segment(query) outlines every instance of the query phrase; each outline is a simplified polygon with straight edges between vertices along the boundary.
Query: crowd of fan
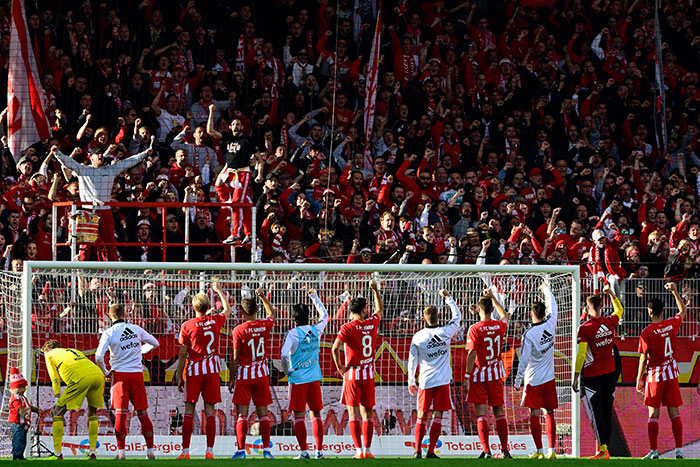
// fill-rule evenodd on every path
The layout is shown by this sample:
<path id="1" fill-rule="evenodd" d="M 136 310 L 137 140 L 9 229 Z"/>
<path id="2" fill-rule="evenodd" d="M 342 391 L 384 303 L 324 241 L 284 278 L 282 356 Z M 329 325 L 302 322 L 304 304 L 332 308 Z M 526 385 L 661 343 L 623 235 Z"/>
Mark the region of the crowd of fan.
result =
<path id="1" fill-rule="evenodd" d="M 232 242 L 239 260 L 251 254 L 265 262 L 381 262 L 549 264 L 587 264 L 612 277 L 682 277 L 695 274 L 700 242 L 698 215 L 698 70 L 700 54 L 700 9 L 687 0 L 662 1 L 661 22 L 669 149 L 659 150 L 654 115 L 661 108 L 654 96 L 655 38 L 653 4 L 644 0 L 559 0 L 546 7 L 522 7 L 518 1 L 383 0 L 376 113 L 371 135 L 362 134 L 377 3 L 370 0 L 146 1 L 101 1 L 27 2 L 28 28 L 39 66 L 54 136 L 13 157 L 6 145 L 2 158 L 3 192 L 0 244 L 4 267 L 21 268 L 22 259 L 51 259 L 51 202 L 87 199 L 74 171 L 58 160 L 56 147 L 79 162 L 101 167 L 140 153 L 140 162 L 115 179 L 111 200 L 158 202 L 251 201 L 257 213 L 257 245 L 250 244 L 250 217 L 225 208 L 168 209 L 166 230 L 162 229 L 160 209 L 112 208 L 116 241 L 139 243 L 184 242 L 184 222 L 191 222 L 189 261 L 229 261 Z M 124 260 L 159 261 L 164 255 L 158 246 L 121 247 L 114 252 Z M 232 140 L 250 150 L 250 177 L 237 178 L 231 163 Z M 6 80 L 9 37 L 8 2 L 0 2 L 0 59 Z M 183 261 L 185 248 L 171 245 L 165 253 L 166 261 Z M 59 210 L 59 240 L 66 240 L 68 209 Z M 101 255 L 99 247 L 86 254 Z"/>

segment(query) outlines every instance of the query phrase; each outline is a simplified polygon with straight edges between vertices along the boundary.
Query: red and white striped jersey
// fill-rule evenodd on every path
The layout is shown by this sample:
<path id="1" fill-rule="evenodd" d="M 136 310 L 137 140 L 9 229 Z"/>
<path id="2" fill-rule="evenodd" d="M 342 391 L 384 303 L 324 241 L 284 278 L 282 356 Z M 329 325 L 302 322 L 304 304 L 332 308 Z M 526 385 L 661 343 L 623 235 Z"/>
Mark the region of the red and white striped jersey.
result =
<path id="1" fill-rule="evenodd" d="M 377 335 L 380 321 L 380 317 L 375 314 L 364 320 L 354 320 L 342 326 L 337 336 L 345 345 L 345 364 L 348 368 L 344 375 L 344 380 L 348 381 L 353 380 L 359 380 L 374 379 L 375 371 L 374 363 L 376 346 L 375 345 Z"/>
<path id="2" fill-rule="evenodd" d="M 682 322 L 681 316 L 677 315 L 671 318 L 666 319 L 658 323 L 652 323 L 643 330 L 639 340 L 639 353 L 647 356 L 647 382 L 653 382 L 671 380 L 677 378 L 679 374 L 679 370 L 674 356 L 675 352 L 677 334 Z"/>
<path id="3" fill-rule="evenodd" d="M 218 352 L 220 331 L 226 320 L 225 314 L 214 314 L 206 316 L 194 318 L 184 323 L 180 331 L 179 341 L 180 345 L 188 345 L 188 361 L 187 372 L 188 376 L 195 376 L 213 373 L 219 373 L 221 370 L 221 362 Z"/>
<path id="4" fill-rule="evenodd" d="M 501 357 L 501 352 L 507 327 L 507 323 L 497 320 L 490 319 L 485 321 L 480 321 L 474 324 L 469 328 L 465 350 L 469 351 L 474 350 L 477 354 L 476 361 L 471 373 L 471 382 L 487 382 L 505 378 L 506 374 L 504 366 Z"/>
<path id="5" fill-rule="evenodd" d="M 271 317 L 259 320 L 245 322 L 239 325 L 233 330 L 232 339 L 232 347 L 239 350 L 237 374 L 237 379 L 242 380 L 253 379 L 262 377 L 266 377 L 269 373 L 266 344 L 275 321 Z"/>

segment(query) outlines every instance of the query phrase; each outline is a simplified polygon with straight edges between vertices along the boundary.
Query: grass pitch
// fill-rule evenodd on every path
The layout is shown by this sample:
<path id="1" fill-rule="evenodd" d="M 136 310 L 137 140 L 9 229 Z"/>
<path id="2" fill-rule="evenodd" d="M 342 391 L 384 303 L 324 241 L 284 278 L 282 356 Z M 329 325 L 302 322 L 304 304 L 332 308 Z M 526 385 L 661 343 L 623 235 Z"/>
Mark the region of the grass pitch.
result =
<path id="1" fill-rule="evenodd" d="M 421 465 L 437 463 L 439 467 L 461 467 L 466 463 L 473 465 L 485 465 L 493 463 L 515 466 L 531 466 L 553 464 L 558 466 L 573 467 L 582 463 L 590 465 L 601 464 L 612 467 L 631 467 L 641 460 L 634 458 L 613 458 L 609 460 L 596 460 L 561 458 L 554 460 L 532 460 L 525 458 L 503 459 L 449 458 L 442 458 L 437 461 L 426 459 L 417 460 L 404 458 L 378 458 L 374 460 L 356 460 L 348 458 L 328 458 L 321 460 L 294 460 L 294 464 L 304 464 L 334 467 L 354 467 L 381 463 L 385 467 L 413 467 L 417 464 Z M 195 458 L 188 460 L 178 461 L 173 458 L 164 458 L 153 461 L 148 461 L 142 458 L 135 458 L 119 461 L 112 459 L 101 458 L 91 464 L 100 466 L 146 465 L 150 467 L 171 467 L 175 464 L 185 467 L 207 466 L 208 467 L 225 466 L 229 467 L 238 463 L 247 464 L 252 464 L 257 467 L 281 465 L 285 465 L 293 459 L 279 457 L 274 460 L 267 460 L 252 458 L 241 461 L 234 461 L 227 459 L 206 460 L 202 458 Z M 655 465 L 659 464 L 668 465 L 698 465 L 698 459 L 661 459 L 651 462 Z M 26 463 L 33 464 L 41 463 L 46 464 L 50 463 L 55 465 L 57 461 L 48 461 L 40 459 L 31 459 Z M 88 462 L 83 457 L 62 461 L 58 464 L 67 463 L 71 466 L 75 461 Z M 23 464 L 2 458 L 0 465 L 21 465 Z"/>

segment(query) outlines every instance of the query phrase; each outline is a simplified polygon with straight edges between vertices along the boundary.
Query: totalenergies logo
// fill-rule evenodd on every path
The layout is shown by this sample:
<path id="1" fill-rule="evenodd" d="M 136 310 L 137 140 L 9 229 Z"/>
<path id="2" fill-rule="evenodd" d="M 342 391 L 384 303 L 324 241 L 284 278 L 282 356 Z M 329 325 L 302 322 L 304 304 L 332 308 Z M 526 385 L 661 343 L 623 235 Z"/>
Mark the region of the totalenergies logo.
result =
<path id="1" fill-rule="evenodd" d="M 263 452 L 264 447 L 263 442 L 261 438 L 255 440 L 252 444 L 246 444 L 246 448 L 253 449 L 251 450 L 257 454 L 262 454 Z M 269 443 L 268 449 L 271 449 L 273 445 L 271 440 Z"/>
<path id="2" fill-rule="evenodd" d="M 429 438 L 425 438 L 421 443 L 421 449 L 427 452 L 427 451 L 429 447 L 429 442 L 430 442 Z M 442 441 L 438 439 L 438 440 L 435 447 L 435 454 L 439 454 L 440 452 L 438 449 L 443 445 Z M 409 441 L 407 441 L 404 443 L 406 447 L 414 448 L 415 449 L 414 443 Z"/>
<path id="3" fill-rule="evenodd" d="M 429 447 L 430 438 L 426 438 L 422 441 L 421 446 L 422 450 L 426 451 L 426 453 Z M 439 454 L 440 453 L 439 449 L 442 445 L 442 441 L 438 439 L 438 440 L 435 446 L 435 454 Z"/>
<path id="4" fill-rule="evenodd" d="M 79 452 L 83 454 L 87 454 L 90 450 L 89 445 L 89 439 L 85 439 L 78 443 L 62 443 L 62 446 L 71 450 L 73 455 L 75 455 Z M 101 445 L 98 440 L 96 447 L 96 450 Z"/>

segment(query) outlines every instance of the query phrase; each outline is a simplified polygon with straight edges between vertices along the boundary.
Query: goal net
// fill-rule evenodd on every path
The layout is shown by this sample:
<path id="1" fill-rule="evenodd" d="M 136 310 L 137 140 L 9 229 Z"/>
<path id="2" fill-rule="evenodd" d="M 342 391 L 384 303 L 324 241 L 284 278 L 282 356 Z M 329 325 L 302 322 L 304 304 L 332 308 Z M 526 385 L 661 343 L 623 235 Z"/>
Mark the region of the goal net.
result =
<path id="1" fill-rule="evenodd" d="M 544 298 L 538 288 L 543 281 L 551 287 L 559 309 L 555 354 L 555 368 L 558 397 L 556 454 L 578 455 L 578 401 L 570 391 L 572 353 L 575 348 L 575 329 L 578 323 L 578 273 L 575 267 L 549 267 L 509 268 L 489 266 L 420 265 L 370 265 L 371 271 L 357 265 L 226 264 L 214 265 L 181 264 L 107 263 L 29 263 L 23 273 L 1 272 L 2 299 L 7 335 L 6 373 L 16 365 L 31 382 L 27 395 L 42 412 L 33 424 L 38 440 L 51 447 L 52 418 L 50 412 L 54 398 L 40 347 L 48 338 L 57 338 L 63 347 L 80 349 L 88 356 L 95 354 L 100 332 L 109 326 L 108 305 L 114 301 L 124 304 L 129 320 L 158 337 L 161 346 L 143 357 L 143 368 L 156 436 L 157 456 L 177 455 L 179 451 L 184 404 L 173 379 L 179 348 L 177 342 L 180 325 L 195 315 L 190 302 L 194 293 L 207 292 L 216 311 L 222 304 L 211 288 L 212 280 L 221 283 L 235 311 L 222 333 L 219 352 L 225 363 L 220 376 L 223 402 L 216 406 L 217 428 L 216 455 L 231 455 L 235 449 L 235 409 L 227 388 L 232 329 L 242 321 L 236 305 L 261 286 L 278 312 L 270 342 L 266 343 L 273 399 L 270 409 L 273 455 L 292 456 L 298 448 L 293 433 L 293 415 L 288 410 L 288 384 L 280 363 L 280 351 L 285 333 L 293 327 L 292 304 L 311 302 L 302 287 L 315 287 L 331 318 L 322 339 L 320 361 L 322 369 L 324 449 L 329 456 L 353 455 L 347 412 L 340 402 L 342 380 L 332 361 L 331 348 L 340 326 L 349 319 L 344 292 L 370 297 L 369 280 L 378 280 L 385 306 L 376 351 L 376 390 L 374 454 L 388 456 L 411 456 L 417 401 L 407 390 L 407 364 L 411 336 L 422 327 L 422 309 L 428 305 L 439 305 L 441 325 L 449 319 L 449 312 L 438 292 L 444 288 L 450 291 L 463 312 L 462 331 L 452 342 L 453 410 L 443 415 L 443 432 L 437 451 L 444 456 L 470 456 L 480 453 L 474 407 L 466 403 L 462 383 L 466 365 L 465 338 L 468 327 L 479 319 L 468 310 L 490 286 L 512 316 L 502 351 L 507 374 L 505 383 L 511 454 L 526 455 L 535 450 L 529 431 L 529 411 L 520 406 L 522 393 L 511 386 L 518 368 L 521 335 L 529 325 L 531 304 Z M 87 415 L 86 406 L 65 416 L 64 455 L 81 455 L 87 446 Z M 99 411 L 99 453 L 110 457 L 116 450 L 108 380 L 105 393 L 105 408 Z M 204 415 L 201 401 L 197 408 L 191 453 L 204 455 Z M 137 453 L 146 450 L 135 415 L 129 422 L 128 449 Z M 247 449 L 251 455 L 263 454 L 253 410 Z M 0 418 L 7 421 L 8 384 L 5 388 Z M 501 451 L 491 417 L 491 450 Z M 3 441 L 4 455 L 9 452 L 9 441 Z"/>

